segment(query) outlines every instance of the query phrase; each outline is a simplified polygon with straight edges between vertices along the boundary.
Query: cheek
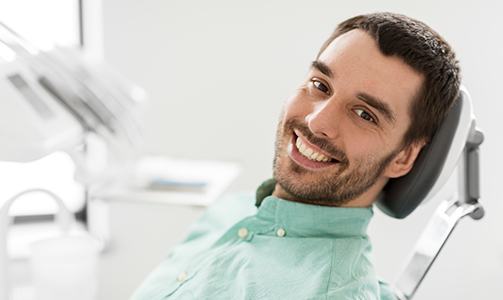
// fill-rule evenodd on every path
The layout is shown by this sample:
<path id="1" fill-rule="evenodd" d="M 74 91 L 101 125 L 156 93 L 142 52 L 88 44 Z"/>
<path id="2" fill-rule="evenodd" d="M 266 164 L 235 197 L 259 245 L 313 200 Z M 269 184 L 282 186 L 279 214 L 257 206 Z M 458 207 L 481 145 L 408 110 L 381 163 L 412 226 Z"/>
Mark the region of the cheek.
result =
<path id="1" fill-rule="evenodd" d="M 358 161 L 365 161 L 372 157 L 380 157 L 381 153 L 385 153 L 389 147 L 382 139 L 367 132 L 363 132 L 356 130 L 347 130 L 346 133 L 343 133 L 343 137 L 346 154 L 349 160 L 353 162 Z"/>

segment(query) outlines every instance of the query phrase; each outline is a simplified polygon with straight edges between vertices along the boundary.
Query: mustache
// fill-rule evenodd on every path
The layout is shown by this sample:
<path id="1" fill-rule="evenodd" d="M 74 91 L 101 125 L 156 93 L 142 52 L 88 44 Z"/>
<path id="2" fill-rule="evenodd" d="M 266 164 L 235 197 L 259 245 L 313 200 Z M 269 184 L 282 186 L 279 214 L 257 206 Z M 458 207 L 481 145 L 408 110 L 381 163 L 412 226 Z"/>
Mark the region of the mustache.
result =
<path id="1" fill-rule="evenodd" d="M 314 135 L 308 127 L 304 123 L 297 119 L 290 119 L 285 122 L 284 129 L 292 132 L 294 128 L 299 131 L 309 142 L 323 150 L 328 153 L 331 157 L 335 159 L 341 163 L 347 164 L 348 160 L 346 154 L 340 149 L 336 146 L 329 142 L 328 140 Z"/>

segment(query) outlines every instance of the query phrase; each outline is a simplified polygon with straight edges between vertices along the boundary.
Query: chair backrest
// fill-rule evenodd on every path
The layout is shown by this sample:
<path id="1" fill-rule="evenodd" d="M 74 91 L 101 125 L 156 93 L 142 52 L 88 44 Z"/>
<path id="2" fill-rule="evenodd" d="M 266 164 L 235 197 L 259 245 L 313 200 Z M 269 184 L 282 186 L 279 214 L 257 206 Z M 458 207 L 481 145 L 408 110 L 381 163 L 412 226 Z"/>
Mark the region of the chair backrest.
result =
<path id="1" fill-rule="evenodd" d="M 431 199 L 447 181 L 453 172 L 462 153 L 471 128 L 475 125 L 470 96 L 465 88 L 461 87 L 459 97 L 446 116 L 444 120 L 429 143 L 422 149 L 411 171 L 406 175 L 402 177 L 390 180 L 381 193 L 377 202 L 377 206 L 386 214 L 395 218 L 404 218 L 417 208 L 417 206 L 427 200 Z"/>

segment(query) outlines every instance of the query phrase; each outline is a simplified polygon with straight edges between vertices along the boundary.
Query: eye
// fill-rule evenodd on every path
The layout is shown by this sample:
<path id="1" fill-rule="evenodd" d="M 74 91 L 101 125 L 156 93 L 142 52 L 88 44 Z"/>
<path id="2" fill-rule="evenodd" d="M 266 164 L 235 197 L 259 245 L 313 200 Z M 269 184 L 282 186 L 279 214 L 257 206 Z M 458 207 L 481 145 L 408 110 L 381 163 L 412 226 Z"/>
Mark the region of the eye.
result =
<path id="1" fill-rule="evenodd" d="M 369 113 L 363 109 L 359 108 L 355 109 L 354 110 L 354 111 L 358 116 L 366 121 L 371 122 L 377 124 L 376 119 Z"/>
<path id="2" fill-rule="evenodd" d="M 311 83 L 315 88 L 328 95 L 330 95 L 330 91 L 327 85 L 317 78 L 313 78 L 309 81 L 311 81 Z"/>

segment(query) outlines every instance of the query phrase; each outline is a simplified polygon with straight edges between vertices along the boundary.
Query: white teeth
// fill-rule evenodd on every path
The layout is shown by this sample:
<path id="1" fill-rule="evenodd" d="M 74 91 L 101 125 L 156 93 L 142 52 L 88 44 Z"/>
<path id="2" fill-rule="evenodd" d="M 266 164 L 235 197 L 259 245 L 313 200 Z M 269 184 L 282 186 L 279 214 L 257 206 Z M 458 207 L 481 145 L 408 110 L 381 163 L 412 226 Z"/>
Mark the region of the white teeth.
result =
<path id="1" fill-rule="evenodd" d="M 315 151 L 304 144 L 302 142 L 300 138 L 301 137 L 297 137 L 296 142 L 296 146 L 300 153 L 307 158 L 314 161 L 325 162 L 327 162 L 331 159 L 326 156 L 322 154 Z"/>
<path id="2" fill-rule="evenodd" d="M 299 151 L 304 152 L 305 152 L 306 148 L 306 146 L 305 145 L 301 143 L 299 147 Z"/>

